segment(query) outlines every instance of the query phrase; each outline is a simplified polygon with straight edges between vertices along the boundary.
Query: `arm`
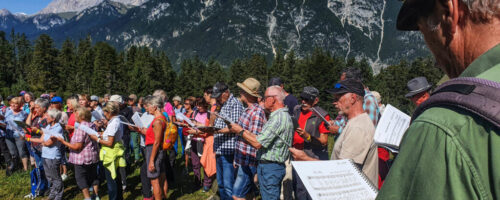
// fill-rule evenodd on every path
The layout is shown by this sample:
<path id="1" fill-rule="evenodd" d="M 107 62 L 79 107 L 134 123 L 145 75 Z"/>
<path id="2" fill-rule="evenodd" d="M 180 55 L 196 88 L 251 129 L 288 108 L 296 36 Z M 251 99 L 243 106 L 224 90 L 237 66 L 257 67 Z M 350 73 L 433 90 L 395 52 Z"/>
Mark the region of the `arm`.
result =
<path id="1" fill-rule="evenodd" d="M 153 124 L 153 129 L 155 137 L 154 144 L 153 142 L 152 152 L 150 156 L 150 161 L 148 164 L 148 169 L 151 173 L 152 172 L 156 171 L 154 164 L 154 162 L 158 152 L 160 149 L 161 142 L 163 141 L 163 131 L 162 133 L 163 128 L 163 124 L 158 120 L 156 120 Z"/>
<path id="2" fill-rule="evenodd" d="M 297 148 L 289 148 L 289 152 L 290 151 L 293 158 L 297 161 L 316 161 L 319 159 L 312 158 L 307 155 L 304 151 L 296 149 Z"/>
<path id="3" fill-rule="evenodd" d="M 81 151 L 79 150 L 83 149 L 83 143 L 77 142 L 79 143 L 72 144 L 68 142 L 66 142 L 63 138 L 59 137 L 55 137 L 55 139 L 56 139 L 64 145 L 68 147 L 70 149 L 74 151 Z"/>
<path id="4" fill-rule="evenodd" d="M 243 130 L 243 134 L 241 135 L 249 144 L 257 149 L 263 148 L 262 147 L 262 146 L 257 140 L 257 135 L 250 132 L 251 131 L 245 130 L 239 125 L 237 124 L 231 124 L 231 130 L 232 132 L 241 133 Z"/>
<path id="5" fill-rule="evenodd" d="M 101 140 L 103 139 L 99 140 L 99 142 L 98 143 L 105 146 L 112 147 L 113 145 L 114 140 L 114 136 L 108 136 L 108 140 L 107 141 L 105 140 Z"/>

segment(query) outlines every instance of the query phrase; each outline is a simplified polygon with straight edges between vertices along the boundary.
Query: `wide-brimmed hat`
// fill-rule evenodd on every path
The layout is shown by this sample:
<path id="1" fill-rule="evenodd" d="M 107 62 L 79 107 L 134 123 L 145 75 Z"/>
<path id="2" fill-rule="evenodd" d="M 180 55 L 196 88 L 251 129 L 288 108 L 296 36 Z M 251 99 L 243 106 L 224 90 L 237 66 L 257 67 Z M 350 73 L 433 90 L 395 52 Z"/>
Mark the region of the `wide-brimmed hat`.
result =
<path id="1" fill-rule="evenodd" d="M 417 77 L 411 80 L 407 83 L 407 87 L 409 91 L 410 92 L 405 95 L 406 98 L 410 98 L 413 96 L 422 92 L 428 91 L 432 86 L 433 85 L 430 85 L 425 77 Z"/>
<path id="2" fill-rule="evenodd" d="M 260 83 L 259 81 L 254 78 L 248 78 L 242 83 L 237 83 L 237 86 L 243 90 L 247 93 L 253 96 L 258 98 L 262 98 L 259 93 Z"/>

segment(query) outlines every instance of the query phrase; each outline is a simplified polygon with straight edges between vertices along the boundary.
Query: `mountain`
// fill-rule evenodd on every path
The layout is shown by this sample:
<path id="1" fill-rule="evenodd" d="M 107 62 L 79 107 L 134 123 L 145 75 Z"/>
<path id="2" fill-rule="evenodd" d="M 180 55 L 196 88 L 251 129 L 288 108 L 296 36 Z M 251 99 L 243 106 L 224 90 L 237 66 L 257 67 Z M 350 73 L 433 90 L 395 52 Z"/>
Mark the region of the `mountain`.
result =
<path id="1" fill-rule="evenodd" d="M 178 65 L 185 58 L 196 56 L 206 60 L 213 58 L 228 66 L 234 59 L 256 53 L 266 55 L 269 62 L 278 51 L 294 51 L 296 55 L 303 57 L 318 47 L 326 50 L 332 54 L 346 58 L 366 59 L 376 72 L 388 64 L 398 63 L 400 59 L 413 59 L 419 56 L 430 55 L 419 32 L 397 32 L 395 26 L 397 14 L 401 5 L 400 1 L 382 0 L 354 1 L 350 0 L 188 0 L 179 1 L 167 0 L 132 1 L 141 5 L 132 7 L 120 2 L 133 2 L 129 0 L 115 1 L 103 0 L 93 6 L 83 9 L 71 17 L 64 17 L 61 13 L 52 15 L 48 24 L 54 25 L 43 30 L 47 25 L 20 29 L 33 39 L 42 33 L 48 33 L 59 44 L 67 38 L 79 39 L 89 34 L 94 41 L 106 41 L 119 49 L 125 49 L 133 45 L 144 45 L 155 49 L 164 50 L 173 62 Z M 0 25 L 0 30 L 9 30 L 14 27 L 17 32 L 21 32 L 16 20 L 8 18 L 5 27 Z M 33 16 L 23 21 L 34 25 Z M 90 4 L 94 1 L 84 0 L 78 2 Z M 77 2 L 74 0 L 67 0 L 66 3 Z M 72 11 L 65 8 L 59 11 Z M 51 4 L 55 2 L 64 2 L 60 0 L 55 0 Z M 42 15 L 45 19 L 50 16 Z"/>
<path id="2" fill-rule="evenodd" d="M 105 0 L 53 0 L 48 6 L 43 9 L 39 12 L 40 14 L 57 13 L 79 12 L 87 8 L 93 7 L 103 2 Z M 116 2 L 131 6 L 137 6 L 142 4 L 148 0 L 113 0 Z"/>

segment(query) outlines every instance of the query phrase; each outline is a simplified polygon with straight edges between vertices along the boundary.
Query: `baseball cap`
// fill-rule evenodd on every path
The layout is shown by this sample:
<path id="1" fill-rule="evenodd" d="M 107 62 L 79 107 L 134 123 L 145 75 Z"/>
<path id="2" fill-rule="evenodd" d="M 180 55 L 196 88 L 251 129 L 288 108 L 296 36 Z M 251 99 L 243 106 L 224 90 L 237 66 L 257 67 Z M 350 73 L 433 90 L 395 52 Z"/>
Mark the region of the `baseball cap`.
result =
<path id="1" fill-rule="evenodd" d="M 122 96 L 118 95 L 112 95 L 109 100 L 111 102 L 116 102 L 121 104 L 123 103 L 123 99 Z"/>
<path id="2" fill-rule="evenodd" d="M 50 101 L 50 103 L 62 103 L 63 102 L 61 97 L 57 96 L 53 97 Z"/>
<path id="3" fill-rule="evenodd" d="M 409 31 L 414 31 L 419 30 L 417 23 L 420 16 L 427 16 L 431 12 L 432 12 L 435 4 L 435 0 L 405 0 L 398 14 L 396 27 L 398 30 Z"/>
<path id="4" fill-rule="evenodd" d="M 95 95 L 92 95 L 90 98 L 91 101 L 99 101 L 99 97 Z"/>
<path id="5" fill-rule="evenodd" d="M 270 79 L 269 82 L 268 86 L 275 86 L 275 85 L 279 86 L 284 83 L 283 82 L 281 79 L 282 78 L 277 77 L 274 77 Z"/>
<path id="6" fill-rule="evenodd" d="M 227 90 L 228 90 L 228 86 L 225 83 L 221 82 L 217 82 L 214 86 L 213 88 L 213 92 L 211 96 L 211 98 L 218 98 L 222 95 L 221 94 Z"/>
<path id="7" fill-rule="evenodd" d="M 335 84 L 334 88 L 327 90 L 328 93 L 332 94 L 336 94 L 353 93 L 362 96 L 366 95 L 365 94 L 364 88 L 363 84 L 359 81 L 352 79 L 347 79 L 345 80 Z"/>
<path id="8" fill-rule="evenodd" d="M 23 90 L 23 91 L 20 92 L 20 96 L 22 96 L 27 92 Z"/>
<path id="9" fill-rule="evenodd" d="M 319 96 L 319 90 L 314 87 L 310 86 L 306 86 L 305 88 L 304 86 L 302 93 L 300 95 L 301 98 L 305 100 L 313 100 L 317 97 Z"/>
<path id="10" fill-rule="evenodd" d="M 172 100 L 175 101 L 177 101 L 181 102 L 182 100 L 183 99 L 179 96 L 177 95 L 175 96 L 174 96 Z"/>

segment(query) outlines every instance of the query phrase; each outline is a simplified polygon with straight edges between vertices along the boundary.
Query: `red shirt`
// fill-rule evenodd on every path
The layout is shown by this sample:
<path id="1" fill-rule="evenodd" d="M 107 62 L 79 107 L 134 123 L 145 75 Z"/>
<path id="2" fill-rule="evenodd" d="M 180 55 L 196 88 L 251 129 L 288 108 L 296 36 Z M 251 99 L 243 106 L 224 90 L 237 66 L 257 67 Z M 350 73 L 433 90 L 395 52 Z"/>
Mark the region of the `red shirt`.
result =
<path id="1" fill-rule="evenodd" d="M 305 114 L 302 112 L 300 112 L 300 115 L 298 120 L 298 124 L 301 129 L 305 130 L 305 126 L 308 118 L 309 119 L 311 117 L 312 113 L 313 112 L 309 111 Z M 296 131 L 294 134 L 293 143 L 293 147 L 299 149 L 303 149 L 304 144 L 304 140 Z M 319 131 L 321 134 L 325 134 L 329 133 L 329 130 L 325 127 L 324 122 L 321 122 L 320 126 L 319 127 Z M 330 118 L 328 114 L 325 118 L 326 120 L 330 120 Z"/>
<path id="2" fill-rule="evenodd" d="M 166 122 L 166 118 L 163 114 L 161 117 L 158 117 L 153 120 L 150 125 L 148 129 L 147 130 L 145 137 L 145 145 L 152 145 L 154 143 L 155 139 L 155 134 L 153 128 L 153 124 L 154 124 L 156 120 L 160 119 L 162 120 L 162 124 L 163 128 L 162 129 L 162 133 L 165 132 Z"/>
<path id="3" fill-rule="evenodd" d="M 74 127 L 76 122 L 76 117 L 74 113 L 75 112 L 71 113 L 71 114 L 68 120 L 68 124 L 66 124 L 72 126 L 75 128 L 73 130 L 69 131 L 68 135 L 70 139 L 71 139 L 76 128 L 77 127 Z"/>

